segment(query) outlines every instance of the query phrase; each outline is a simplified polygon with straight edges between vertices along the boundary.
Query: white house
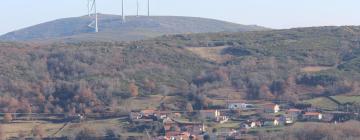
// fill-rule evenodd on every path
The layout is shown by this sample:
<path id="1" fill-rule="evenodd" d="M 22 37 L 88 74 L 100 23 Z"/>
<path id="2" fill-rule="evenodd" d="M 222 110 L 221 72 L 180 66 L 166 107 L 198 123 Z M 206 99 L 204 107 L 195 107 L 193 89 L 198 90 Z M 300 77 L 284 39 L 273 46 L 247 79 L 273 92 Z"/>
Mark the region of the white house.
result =
<path id="1" fill-rule="evenodd" d="M 315 112 L 306 112 L 303 116 L 304 119 L 308 120 L 317 121 L 322 120 L 323 116 L 321 113 Z"/>

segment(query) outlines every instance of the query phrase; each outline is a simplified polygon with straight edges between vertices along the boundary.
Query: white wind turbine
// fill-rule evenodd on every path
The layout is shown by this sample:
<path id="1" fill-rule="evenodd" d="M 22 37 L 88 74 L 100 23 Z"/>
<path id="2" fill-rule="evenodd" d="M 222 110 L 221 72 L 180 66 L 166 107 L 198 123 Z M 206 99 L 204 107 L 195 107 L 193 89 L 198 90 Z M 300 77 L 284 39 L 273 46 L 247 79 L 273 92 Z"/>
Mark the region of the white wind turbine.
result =
<path id="1" fill-rule="evenodd" d="M 98 24 L 98 16 L 96 4 L 96 0 L 88 0 L 88 5 L 87 3 L 88 9 L 88 16 L 91 17 L 95 16 L 94 22 L 93 20 L 88 26 L 89 26 L 89 27 L 94 29 L 95 32 L 98 32 L 99 31 Z"/>
<path id="2" fill-rule="evenodd" d="M 124 0 L 122 0 L 122 22 L 125 23 L 126 21 L 126 17 L 124 13 Z"/>

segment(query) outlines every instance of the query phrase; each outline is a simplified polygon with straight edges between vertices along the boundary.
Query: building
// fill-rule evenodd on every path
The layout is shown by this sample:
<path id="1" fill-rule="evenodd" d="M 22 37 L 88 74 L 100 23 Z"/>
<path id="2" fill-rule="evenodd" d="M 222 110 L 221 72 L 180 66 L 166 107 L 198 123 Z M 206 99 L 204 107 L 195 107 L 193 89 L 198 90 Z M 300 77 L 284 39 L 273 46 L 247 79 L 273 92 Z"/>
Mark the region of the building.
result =
<path id="1" fill-rule="evenodd" d="M 264 112 L 267 113 L 278 113 L 280 110 L 280 106 L 277 104 L 268 104 L 264 106 Z"/>
<path id="2" fill-rule="evenodd" d="M 204 119 L 218 120 L 216 119 L 220 118 L 220 111 L 218 110 L 200 110 L 200 117 Z"/>
<path id="3" fill-rule="evenodd" d="M 244 103 L 232 102 L 234 103 L 229 103 L 228 105 L 228 109 L 235 110 L 245 110 L 249 109 L 253 107 L 253 105 Z"/>
<path id="4" fill-rule="evenodd" d="M 284 115 L 281 115 L 279 119 L 280 123 L 285 125 L 289 125 L 294 123 L 294 120 L 292 116 L 288 114 Z"/>
<path id="5" fill-rule="evenodd" d="M 260 121 L 247 121 L 240 124 L 240 126 L 241 128 L 248 129 L 252 128 L 261 127 L 262 125 Z"/>
<path id="6" fill-rule="evenodd" d="M 300 115 L 302 114 L 302 110 L 296 109 L 290 109 L 286 111 L 286 114 L 294 120 L 297 120 Z"/>
<path id="7" fill-rule="evenodd" d="M 311 121 L 318 121 L 322 120 L 323 116 L 321 113 L 317 112 L 305 112 L 307 113 L 303 114 L 303 119 Z"/>

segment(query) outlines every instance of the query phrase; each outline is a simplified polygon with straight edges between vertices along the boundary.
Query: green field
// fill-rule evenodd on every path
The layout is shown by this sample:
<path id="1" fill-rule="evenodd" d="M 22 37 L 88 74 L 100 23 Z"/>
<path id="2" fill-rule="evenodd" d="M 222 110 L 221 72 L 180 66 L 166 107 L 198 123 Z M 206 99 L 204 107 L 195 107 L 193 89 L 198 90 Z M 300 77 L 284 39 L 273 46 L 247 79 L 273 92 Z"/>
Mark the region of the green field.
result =
<path id="1" fill-rule="evenodd" d="M 69 136 L 73 136 L 77 134 L 78 132 L 84 128 L 90 128 L 94 130 L 98 134 L 104 134 L 106 130 L 111 129 L 125 137 L 130 136 L 141 136 L 144 134 L 140 133 L 130 133 L 128 132 L 123 128 L 127 126 L 126 122 L 120 119 L 106 119 L 102 120 L 95 120 L 87 121 L 79 123 L 52 123 L 44 121 L 15 121 L 11 123 L 7 124 L 2 124 L 2 127 L 4 131 L 5 129 L 4 133 L 7 138 L 11 137 L 15 137 L 19 134 L 22 133 L 26 135 L 24 136 L 30 137 L 32 136 L 32 132 L 31 132 L 34 127 L 39 126 L 44 130 L 44 137 L 52 137 Z"/>
<path id="2" fill-rule="evenodd" d="M 349 103 L 360 103 L 360 96 L 332 96 L 332 98 L 336 100 L 342 104 Z"/>
<path id="3" fill-rule="evenodd" d="M 218 128 L 216 129 L 225 128 L 235 128 L 233 129 L 239 128 L 240 124 L 240 122 L 236 121 L 229 121 L 221 124 L 220 123 L 215 125 L 214 126 L 213 128 Z"/>
<path id="4" fill-rule="evenodd" d="M 311 104 L 314 108 L 315 107 L 328 110 L 336 110 L 337 108 L 337 104 L 329 99 L 328 99 L 324 97 L 318 97 L 320 98 L 316 98 L 308 100 L 302 101 L 305 103 Z"/>

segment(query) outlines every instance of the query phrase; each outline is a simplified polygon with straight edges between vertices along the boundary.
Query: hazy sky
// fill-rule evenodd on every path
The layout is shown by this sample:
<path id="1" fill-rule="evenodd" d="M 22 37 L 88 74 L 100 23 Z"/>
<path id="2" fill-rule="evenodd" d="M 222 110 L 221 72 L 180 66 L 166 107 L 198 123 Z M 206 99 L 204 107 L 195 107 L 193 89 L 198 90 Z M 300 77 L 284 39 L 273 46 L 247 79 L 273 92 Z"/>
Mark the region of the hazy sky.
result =
<path id="1" fill-rule="evenodd" d="M 151 0 L 151 15 L 168 15 L 185 16 L 204 17 L 224 20 L 244 24 L 255 24 L 273 28 L 284 28 L 314 26 L 335 25 L 360 25 L 360 0 Z M 87 11 L 86 4 L 86 0 L 1 0 L 0 9 L 1 14 L 0 22 L 0 34 L 44 22 L 60 18 L 85 15 Z M 99 12 L 109 14 L 121 14 L 121 0 L 97 0 Z M 136 14 L 136 0 L 126 0 L 126 13 L 132 15 Z M 147 0 L 139 0 L 141 5 L 140 9 L 142 14 L 146 13 L 146 8 Z"/>

